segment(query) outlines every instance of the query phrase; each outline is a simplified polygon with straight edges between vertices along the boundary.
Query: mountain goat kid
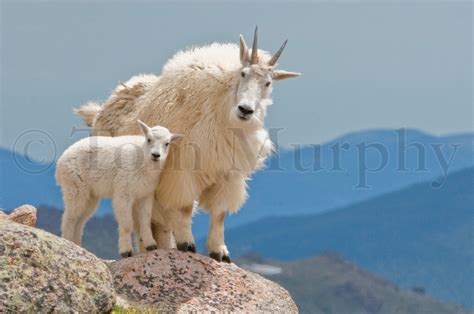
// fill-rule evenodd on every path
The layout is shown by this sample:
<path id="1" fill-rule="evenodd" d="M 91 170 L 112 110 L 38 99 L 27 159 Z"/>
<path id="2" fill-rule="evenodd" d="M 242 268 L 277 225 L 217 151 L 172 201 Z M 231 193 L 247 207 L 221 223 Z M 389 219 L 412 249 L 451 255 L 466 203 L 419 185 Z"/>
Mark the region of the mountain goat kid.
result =
<path id="1" fill-rule="evenodd" d="M 131 231 L 135 230 L 140 251 L 157 249 L 156 243 L 152 236 L 151 225 L 151 214 L 154 194 L 168 153 L 168 145 L 182 135 L 170 133 L 168 129 L 158 126 L 151 128 L 138 119 L 139 125 L 145 136 L 129 136 L 111 137 L 99 136 L 86 138 L 77 142 L 67 149 L 57 162 L 56 179 L 62 189 L 65 207 L 62 219 L 62 236 L 80 245 L 83 227 L 95 210 L 100 197 L 111 198 L 119 232 L 119 252 L 122 257 L 132 256 Z"/>

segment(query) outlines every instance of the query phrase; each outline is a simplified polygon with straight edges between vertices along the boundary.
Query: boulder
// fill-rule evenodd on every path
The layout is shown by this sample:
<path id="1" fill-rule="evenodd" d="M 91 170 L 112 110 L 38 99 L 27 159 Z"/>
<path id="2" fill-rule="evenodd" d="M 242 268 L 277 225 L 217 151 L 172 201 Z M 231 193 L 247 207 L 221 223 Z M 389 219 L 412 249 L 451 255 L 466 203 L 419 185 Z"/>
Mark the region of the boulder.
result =
<path id="1" fill-rule="evenodd" d="M 32 312 L 108 312 L 115 306 L 115 294 L 112 283 L 112 278 L 105 264 L 92 254 L 71 242 L 41 230 L 0 219 L 0 313 L 7 312 L 15 313 Z"/>
<path id="2" fill-rule="evenodd" d="M 220 263 L 201 255 L 189 253 L 183 253 L 177 250 L 156 250 L 151 252 L 142 253 L 130 258 L 123 259 L 109 264 L 120 305 L 126 307 L 130 306 L 142 309 L 150 309 L 160 312 L 207 312 L 211 311 L 222 312 L 262 312 L 297 313 L 298 309 L 287 291 L 277 284 L 258 275 L 242 269 L 234 264 Z"/>
<path id="3" fill-rule="evenodd" d="M 4 213 L 4 212 L 0 210 L 0 219 L 4 219 L 9 220 L 26 225 L 31 227 L 35 226 L 37 220 L 36 213 L 37 211 L 35 207 L 31 205 L 26 204 L 19 207 L 15 209 L 8 215 Z"/>

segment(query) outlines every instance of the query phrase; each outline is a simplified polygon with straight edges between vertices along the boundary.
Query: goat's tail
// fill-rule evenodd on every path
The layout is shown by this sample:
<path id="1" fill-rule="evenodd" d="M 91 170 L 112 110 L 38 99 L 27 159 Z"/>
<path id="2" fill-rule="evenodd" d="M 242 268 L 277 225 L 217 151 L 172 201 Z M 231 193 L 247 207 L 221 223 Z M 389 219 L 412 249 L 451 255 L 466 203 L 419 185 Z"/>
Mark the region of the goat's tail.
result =
<path id="1" fill-rule="evenodd" d="M 99 114 L 102 109 L 102 107 L 96 102 L 90 101 L 83 105 L 78 108 L 74 108 L 73 111 L 76 115 L 82 116 L 86 125 L 90 127 L 92 127 L 94 123 L 95 119 L 95 117 Z"/>

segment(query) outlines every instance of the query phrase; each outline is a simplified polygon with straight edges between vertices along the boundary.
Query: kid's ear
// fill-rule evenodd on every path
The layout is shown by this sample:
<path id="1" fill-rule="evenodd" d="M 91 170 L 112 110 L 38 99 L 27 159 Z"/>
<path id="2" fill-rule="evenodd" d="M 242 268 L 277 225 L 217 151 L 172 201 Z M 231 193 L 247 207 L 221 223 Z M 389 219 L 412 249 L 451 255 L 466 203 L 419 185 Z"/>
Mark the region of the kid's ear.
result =
<path id="1" fill-rule="evenodd" d="M 171 142 L 172 141 L 178 140 L 184 137 L 184 135 L 180 134 L 172 134 L 171 138 Z"/>
<path id="2" fill-rule="evenodd" d="M 140 120 L 137 120 L 137 122 L 145 136 L 147 136 L 149 133 L 149 129 L 150 129 L 145 123 Z"/>

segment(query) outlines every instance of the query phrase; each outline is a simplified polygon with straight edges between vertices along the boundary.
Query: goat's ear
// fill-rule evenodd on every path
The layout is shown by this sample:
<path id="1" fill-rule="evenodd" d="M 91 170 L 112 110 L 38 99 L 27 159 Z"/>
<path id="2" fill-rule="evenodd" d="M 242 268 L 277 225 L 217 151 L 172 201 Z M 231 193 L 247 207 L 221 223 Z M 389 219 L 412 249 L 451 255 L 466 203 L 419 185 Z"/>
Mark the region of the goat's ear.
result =
<path id="1" fill-rule="evenodd" d="M 282 70 L 274 70 L 273 73 L 273 77 L 272 75 L 273 80 L 282 80 L 290 78 L 297 77 L 301 75 L 301 73 L 293 72 Z"/>
<path id="2" fill-rule="evenodd" d="M 248 64 L 250 59 L 249 58 L 248 48 L 245 42 L 243 35 L 240 35 L 240 60 L 243 66 Z"/>
<path id="3" fill-rule="evenodd" d="M 140 127 L 142 131 L 145 136 L 149 135 L 149 131 L 150 129 L 145 123 L 140 120 L 137 120 L 137 122 Z"/>
<path id="4" fill-rule="evenodd" d="M 180 139 L 184 137 L 184 135 L 180 134 L 172 134 L 171 139 L 172 142 Z"/>

